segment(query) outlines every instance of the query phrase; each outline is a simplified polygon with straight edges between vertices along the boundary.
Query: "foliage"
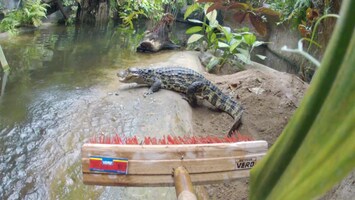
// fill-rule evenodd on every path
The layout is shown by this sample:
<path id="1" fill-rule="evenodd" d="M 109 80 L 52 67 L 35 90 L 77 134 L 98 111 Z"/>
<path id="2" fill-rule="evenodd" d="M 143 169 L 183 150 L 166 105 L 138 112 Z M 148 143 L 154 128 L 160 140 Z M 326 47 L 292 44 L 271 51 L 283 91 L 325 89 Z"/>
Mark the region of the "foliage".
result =
<path id="1" fill-rule="evenodd" d="M 21 20 L 20 12 L 9 12 L 11 13 L 7 14 L 5 18 L 1 21 L 0 26 L 0 30 L 3 32 L 7 31 L 11 34 L 17 34 L 17 30 L 16 28 L 20 26 L 21 22 L 20 20 Z"/>
<path id="2" fill-rule="evenodd" d="M 293 24 L 298 25 L 298 24 L 302 24 L 302 21 L 305 21 L 306 11 L 311 5 L 311 0 L 271 0 L 267 2 L 271 3 L 270 4 L 272 9 L 276 10 L 282 13 L 281 18 L 281 22 L 289 21 L 291 20 Z"/>
<path id="3" fill-rule="evenodd" d="M 227 61 L 235 56 L 244 63 L 250 63 L 250 54 L 255 47 L 260 45 L 264 43 L 256 40 L 256 36 L 252 33 L 246 28 L 240 30 L 232 31 L 230 27 L 220 25 L 216 18 L 217 16 L 217 11 L 213 10 L 209 12 L 210 4 L 205 4 L 203 9 L 204 9 L 205 16 L 204 21 L 193 19 L 188 20 L 195 23 L 202 25 L 200 26 L 194 26 L 190 28 L 185 32 L 188 34 L 192 34 L 189 38 L 187 42 L 189 44 L 198 43 L 206 43 L 206 49 L 213 51 L 216 57 L 212 58 L 207 65 L 207 70 L 211 71 L 214 67 L 218 66 L 223 66 L 225 63 Z M 185 14 L 185 19 L 195 10 L 199 9 L 203 5 L 193 4 L 187 10 Z M 221 56 L 217 56 L 220 51 L 222 51 Z M 206 24 L 207 19 L 210 23 Z M 260 58 L 264 58 L 261 55 Z"/>
<path id="4" fill-rule="evenodd" d="M 317 60 L 313 57 L 303 50 L 303 43 L 301 43 L 305 40 L 310 42 L 310 44 L 314 43 L 319 47 L 320 45 L 311 40 L 310 40 L 307 38 L 303 38 L 298 41 L 298 48 L 296 49 L 291 49 L 287 48 L 287 46 L 282 47 L 281 50 L 290 52 L 295 53 L 301 54 L 303 56 L 311 62 L 317 67 L 320 67 L 320 64 L 318 60 Z M 304 70 L 302 69 L 301 71 L 303 72 Z M 305 74 L 302 75 L 305 76 Z"/>
<path id="5" fill-rule="evenodd" d="M 168 0 L 142 0 L 138 1 L 134 0 L 111 0 L 110 4 L 111 6 L 111 13 L 117 13 L 122 20 L 124 25 L 133 28 L 133 20 L 141 17 L 145 17 L 156 21 L 160 20 L 164 13 L 164 12 L 176 13 L 178 9 L 185 5 L 185 0 L 178 0 L 174 1 Z M 166 8 L 165 12 L 162 8 Z"/>
<path id="6" fill-rule="evenodd" d="M 314 28 L 316 22 L 322 15 L 326 15 L 330 14 L 331 8 L 334 4 L 334 1 L 329 0 L 323 1 L 317 5 L 313 4 L 311 0 L 269 0 L 272 9 L 276 10 L 282 13 L 280 23 L 286 22 L 290 22 L 292 28 L 296 26 L 302 36 L 309 38 Z"/>
<path id="7" fill-rule="evenodd" d="M 122 20 L 123 21 L 123 25 L 132 27 L 133 29 L 133 20 L 136 19 L 140 16 L 142 16 L 157 20 L 160 19 L 163 13 L 162 1 L 157 1 L 143 0 L 139 1 L 131 0 L 125 0 L 123 1 L 114 1 L 114 2 L 111 7 L 113 12 L 118 12 L 119 16 Z"/>
<path id="8" fill-rule="evenodd" d="M 44 17 L 46 17 L 46 7 L 50 6 L 49 5 L 44 3 L 41 3 L 41 0 L 28 0 L 26 1 L 25 2 L 24 7 L 22 10 L 23 13 L 22 18 L 22 24 L 27 25 L 32 25 L 36 27 L 40 26 L 42 23 L 41 19 Z"/>
<path id="9" fill-rule="evenodd" d="M 20 26 L 28 26 L 28 25 L 37 27 L 41 25 L 42 23 L 41 19 L 46 16 L 46 7 L 48 7 L 48 4 L 42 3 L 41 4 L 41 0 L 26 0 L 23 8 L 19 10 L 13 11 L 6 15 L 4 19 L 1 21 L 0 26 L 1 31 L 8 31 L 11 33 L 16 33 L 16 28 Z"/>
<path id="10" fill-rule="evenodd" d="M 321 48 L 321 45 L 320 45 L 314 41 L 315 34 L 317 30 L 318 24 L 319 26 L 320 21 L 326 18 L 334 17 L 335 18 L 339 18 L 339 16 L 334 14 L 328 14 L 319 18 L 315 23 L 314 28 L 312 32 L 312 37 L 310 38 L 303 37 L 303 38 L 299 40 L 297 49 L 290 49 L 286 47 L 288 46 L 284 46 L 281 50 L 290 52 L 297 53 L 302 55 L 311 62 L 317 67 L 321 66 L 320 65 L 319 61 L 317 60 L 305 51 L 303 49 L 303 41 L 307 41 L 309 42 L 308 51 L 307 49 L 308 53 L 311 47 L 313 43 L 314 44 L 318 47 Z M 301 69 L 302 77 L 306 77 L 306 71 L 310 69 L 314 72 L 314 68 L 308 66 L 305 68 L 302 64 Z"/>
<path id="11" fill-rule="evenodd" d="M 252 3 L 242 3 L 237 1 L 215 0 L 198 0 L 199 3 L 208 2 L 213 2 L 209 8 L 208 7 L 207 13 L 211 12 L 213 10 L 232 10 L 235 12 L 233 18 L 234 16 L 235 21 L 242 23 L 244 20 L 249 19 L 249 20 L 254 27 L 257 32 L 262 36 L 265 36 L 267 33 L 267 24 L 266 26 L 267 17 L 278 17 L 279 13 L 269 8 L 263 6 L 255 8 Z"/>
<path id="12" fill-rule="evenodd" d="M 354 105 L 355 95 L 355 84 L 354 73 L 355 53 L 354 49 L 355 43 L 355 23 L 352 12 L 355 5 L 355 0 L 344 0 L 338 21 L 320 67 L 313 79 L 301 104 L 279 138 L 262 161 L 251 170 L 250 199 L 271 199 L 275 200 L 282 199 L 314 199 L 323 194 L 343 178 L 355 168 L 355 147 L 353 143 L 355 139 L 355 109 Z"/>
<path id="13" fill-rule="evenodd" d="M 76 20 L 76 15 L 78 8 L 78 6 L 74 3 L 77 1 L 73 0 L 63 0 L 63 4 L 64 8 L 66 6 L 70 6 L 71 12 L 72 10 L 71 14 L 70 14 L 68 19 L 66 19 L 65 24 L 68 25 L 74 24 Z"/>

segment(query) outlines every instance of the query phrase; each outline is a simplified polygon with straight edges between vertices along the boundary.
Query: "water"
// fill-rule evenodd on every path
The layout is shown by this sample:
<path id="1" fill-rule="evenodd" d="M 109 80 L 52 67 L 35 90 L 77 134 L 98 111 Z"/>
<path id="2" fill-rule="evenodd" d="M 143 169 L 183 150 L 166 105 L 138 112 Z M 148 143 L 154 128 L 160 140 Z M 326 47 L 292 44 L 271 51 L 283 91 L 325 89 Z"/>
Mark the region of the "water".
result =
<path id="1" fill-rule="evenodd" d="M 133 50 L 142 37 L 143 28 L 134 32 L 110 26 L 103 29 L 98 29 L 78 27 L 48 27 L 8 39 L 0 41 L 11 69 L 4 92 L 0 99 L 0 198 L 5 199 L 89 199 L 104 198 L 112 196 L 106 192 L 104 196 L 100 196 L 106 188 L 97 186 L 86 186 L 82 184 L 81 177 L 80 149 L 85 139 L 98 132 L 117 132 L 120 127 L 119 119 L 106 110 L 111 109 L 120 109 L 109 104 L 105 99 L 107 92 L 102 89 L 115 78 L 114 71 L 131 65 L 144 63 L 152 54 L 138 54 Z M 117 189 L 111 188 L 115 193 Z M 113 127 L 112 122 L 117 122 Z"/>

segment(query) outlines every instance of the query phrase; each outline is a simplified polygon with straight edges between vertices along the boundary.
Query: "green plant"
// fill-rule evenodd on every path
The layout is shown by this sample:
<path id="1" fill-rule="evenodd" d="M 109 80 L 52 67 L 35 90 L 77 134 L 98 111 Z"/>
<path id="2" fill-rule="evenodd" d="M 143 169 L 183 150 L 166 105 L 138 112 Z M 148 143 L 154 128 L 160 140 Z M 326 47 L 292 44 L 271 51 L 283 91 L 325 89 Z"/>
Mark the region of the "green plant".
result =
<path id="1" fill-rule="evenodd" d="M 21 20 L 20 13 L 18 12 L 12 12 L 8 14 L 7 14 L 5 18 L 1 21 L 0 26 L 0 30 L 3 32 L 7 31 L 13 35 L 18 33 L 16 32 L 18 32 L 16 28 L 21 25 Z"/>
<path id="2" fill-rule="evenodd" d="M 65 24 L 67 25 L 71 25 L 75 23 L 76 19 L 76 15 L 78 8 L 78 6 L 74 3 L 77 1 L 73 0 L 63 0 L 63 6 L 70 6 L 71 12 L 71 13 L 68 17 L 68 19 L 66 19 Z"/>
<path id="3" fill-rule="evenodd" d="M 8 31 L 13 34 L 17 32 L 16 28 L 20 26 L 23 26 L 32 25 L 36 27 L 40 26 L 42 23 L 41 19 L 46 16 L 46 7 L 50 5 L 43 3 L 42 4 L 40 0 L 36 0 L 32 1 L 30 0 L 26 0 L 23 8 L 19 10 L 13 11 L 6 15 L 4 19 L 1 21 L 0 26 L 1 31 Z"/>
<path id="4" fill-rule="evenodd" d="M 147 17 L 154 20 L 159 20 L 161 17 L 163 13 L 162 1 L 157 1 L 143 0 L 139 1 L 131 0 L 127 0 L 123 1 L 115 1 L 111 11 L 116 12 L 118 12 L 119 17 L 122 19 L 124 27 L 125 26 L 129 26 L 133 29 L 133 20 L 136 19 L 141 16 Z"/>
<path id="5" fill-rule="evenodd" d="M 46 7 L 50 6 L 49 5 L 45 3 L 41 3 L 41 0 L 27 0 L 26 2 L 25 0 L 24 8 L 21 10 L 22 14 L 21 24 L 24 25 L 32 25 L 36 27 L 40 26 L 42 23 L 41 19 L 44 17 L 46 17 Z"/>
<path id="6" fill-rule="evenodd" d="M 317 68 L 320 67 L 320 62 L 305 51 L 303 49 L 303 41 L 308 41 L 309 43 L 308 49 L 307 51 L 309 52 L 310 49 L 312 44 L 314 44 L 318 47 L 321 48 L 321 46 L 317 43 L 314 40 L 315 34 L 317 30 L 318 24 L 319 26 L 320 21 L 326 18 L 334 17 L 335 18 L 339 18 L 339 16 L 334 14 L 330 14 L 320 17 L 315 23 L 314 28 L 312 32 L 312 37 L 310 38 L 302 37 L 298 42 L 298 48 L 296 49 L 291 49 L 287 48 L 287 46 L 282 47 L 282 49 L 280 50 L 291 52 L 300 54 L 303 56 L 315 65 Z M 306 77 L 306 71 L 311 69 L 313 71 L 315 70 L 311 67 L 304 68 L 302 65 L 300 70 L 303 78 Z"/>
<path id="7" fill-rule="evenodd" d="M 266 23 L 267 21 L 267 17 L 279 17 L 279 12 L 277 12 L 269 8 L 262 6 L 258 6 L 259 3 L 251 2 L 244 3 L 237 1 L 215 0 L 198 0 L 199 3 L 209 2 L 213 2 L 212 3 L 209 8 L 208 7 L 207 13 L 211 12 L 213 10 L 233 10 L 234 12 L 234 20 L 240 23 L 241 23 L 248 18 L 251 23 L 255 29 L 260 35 L 265 36 L 267 33 L 267 27 Z M 258 7 L 254 7 L 256 3 Z"/>
<path id="8" fill-rule="evenodd" d="M 205 15 L 204 20 L 202 21 L 194 19 L 190 19 L 189 21 L 202 25 L 200 26 L 194 26 L 190 28 L 185 32 L 188 34 L 192 34 L 189 38 L 187 42 L 188 44 L 199 43 L 206 43 L 206 50 L 212 50 L 215 57 L 212 58 L 206 67 L 208 71 L 212 70 L 217 66 L 221 67 L 228 61 L 235 57 L 244 63 L 250 63 L 250 54 L 254 48 L 264 43 L 256 40 L 256 36 L 252 33 L 246 28 L 240 29 L 242 30 L 232 31 L 231 28 L 225 26 L 221 26 L 217 20 L 217 10 L 208 11 L 211 5 L 212 4 L 205 4 L 203 8 Z M 192 4 L 187 10 L 185 14 L 186 19 L 192 12 L 196 10 L 201 9 L 202 5 Z M 266 58 L 264 56 L 258 55 L 262 59 Z M 210 23 L 206 24 L 207 19 Z M 217 54 L 221 54 L 220 56 Z"/>
<path id="9" fill-rule="evenodd" d="M 355 109 L 354 105 L 355 93 L 355 84 L 354 73 L 355 53 L 354 49 L 355 43 L 355 23 L 352 12 L 355 5 L 355 0 L 344 0 L 342 6 L 339 19 L 325 53 L 324 58 L 307 91 L 299 107 L 276 142 L 265 157 L 251 170 L 250 199 L 270 199 L 274 200 L 283 199 L 314 199 L 319 197 L 341 180 L 349 173 L 355 169 L 355 147 L 353 143 L 355 139 Z"/>
<path id="10" fill-rule="evenodd" d="M 316 21 L 323 15 L 329 15 L 333 9 L 331 9 L 334 5 L 336 1 L 327 0 L 319 2 L 313 2 L 310 0 L 271 0 L 267 2 L 269 2 L 272 9 L 276 10 L 281 13 L 280 17 L 280 21 L 278 24 L 286 22 L 290 23 L 291 27 L 296 28 L 296 26 L 299 31 L 303 38 L 304 37 L 310 38 L 311 33 L 312 33 L 315 26 Z"/>

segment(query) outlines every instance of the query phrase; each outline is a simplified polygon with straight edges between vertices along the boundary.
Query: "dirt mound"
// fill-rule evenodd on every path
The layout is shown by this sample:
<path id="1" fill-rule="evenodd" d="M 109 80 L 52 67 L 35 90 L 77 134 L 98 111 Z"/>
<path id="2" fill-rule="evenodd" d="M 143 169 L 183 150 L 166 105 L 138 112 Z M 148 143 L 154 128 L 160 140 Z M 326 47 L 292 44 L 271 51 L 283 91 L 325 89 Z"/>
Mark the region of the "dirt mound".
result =
<path id="1" fill-rule="evenodd" d="M 272 70 L 264 69 L 251 69 L 231 75 L 218 76 L 209 74 L 204 75 L 213 82 L 226 93 L 238 99 L 245 109 L 243 117 L 243 124 L 240 131 L 243 134 L 251 136 L 257 140 L 266 140 L 270 146 L 274 143 L 284 128 L 299 104 L 308 86 L 309 85 L 293 75 Z M 193 126 L 194 132 L 203 135 L 225 135 L 233 123 L 233 119 L 228 114 L 221 112 L 212 112 L 204 106 L 201 106 L 193 109 Z M 248 199 L 248 178 L 244 178 L 232 183 L 213 184 L 205 187 L 211 199 Z"/>
<path id="2" fill-rule="evenodd" d="M 226 93 L 238 99 L 245 109 L 243 116 L 243 124 L 241 130 L 242 133 L 252 136 L 255 139 L 267 140 L 269 144 L 273 144 L 280 134 L 300 102 L 308 85 L 295 76 L 285 73 L 269 70 L 250 69 L 245 71 L 230 75 L 221 76 L 205 75 L 207 77 Z M 222 113 L 212 113 L 205 108 L 199 107 L 193 114 L 193 118 L 195 122 L 194 130 L 200 134 L 215 135 L 225 134 L 233 122 L 233 120 L 228 114 Z"/>

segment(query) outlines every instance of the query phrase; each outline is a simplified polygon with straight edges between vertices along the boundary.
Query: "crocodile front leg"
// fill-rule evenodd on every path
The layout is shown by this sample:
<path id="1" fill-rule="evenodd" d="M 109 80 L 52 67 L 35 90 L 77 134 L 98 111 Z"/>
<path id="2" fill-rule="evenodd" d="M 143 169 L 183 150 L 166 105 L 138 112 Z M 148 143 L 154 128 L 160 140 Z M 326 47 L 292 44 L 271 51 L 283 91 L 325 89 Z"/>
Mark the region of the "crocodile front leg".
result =
<path id="1" fill-rule="evenodd" d="M 203 81 L 198 81 L 194 82 L 190 85 L 189 85 L 187 89 L 185 101 L 186 99 L 191 105 L 192 106 L 196 106 L 197 104 L 197 99 L 196 94 L 201 94 L 201 92 L 206 85 L 207 84 Z"/>
<path id="2" fill-rule="evenodd" d="M 144 97 L 146 97 L 148 95 L 153 94 L 153 93 L 158 91 L 161 87 L 162 83 L 160 79 L 155 79 L 154 82 L 148 90 L 148 91 L 144 93 Z"/>

